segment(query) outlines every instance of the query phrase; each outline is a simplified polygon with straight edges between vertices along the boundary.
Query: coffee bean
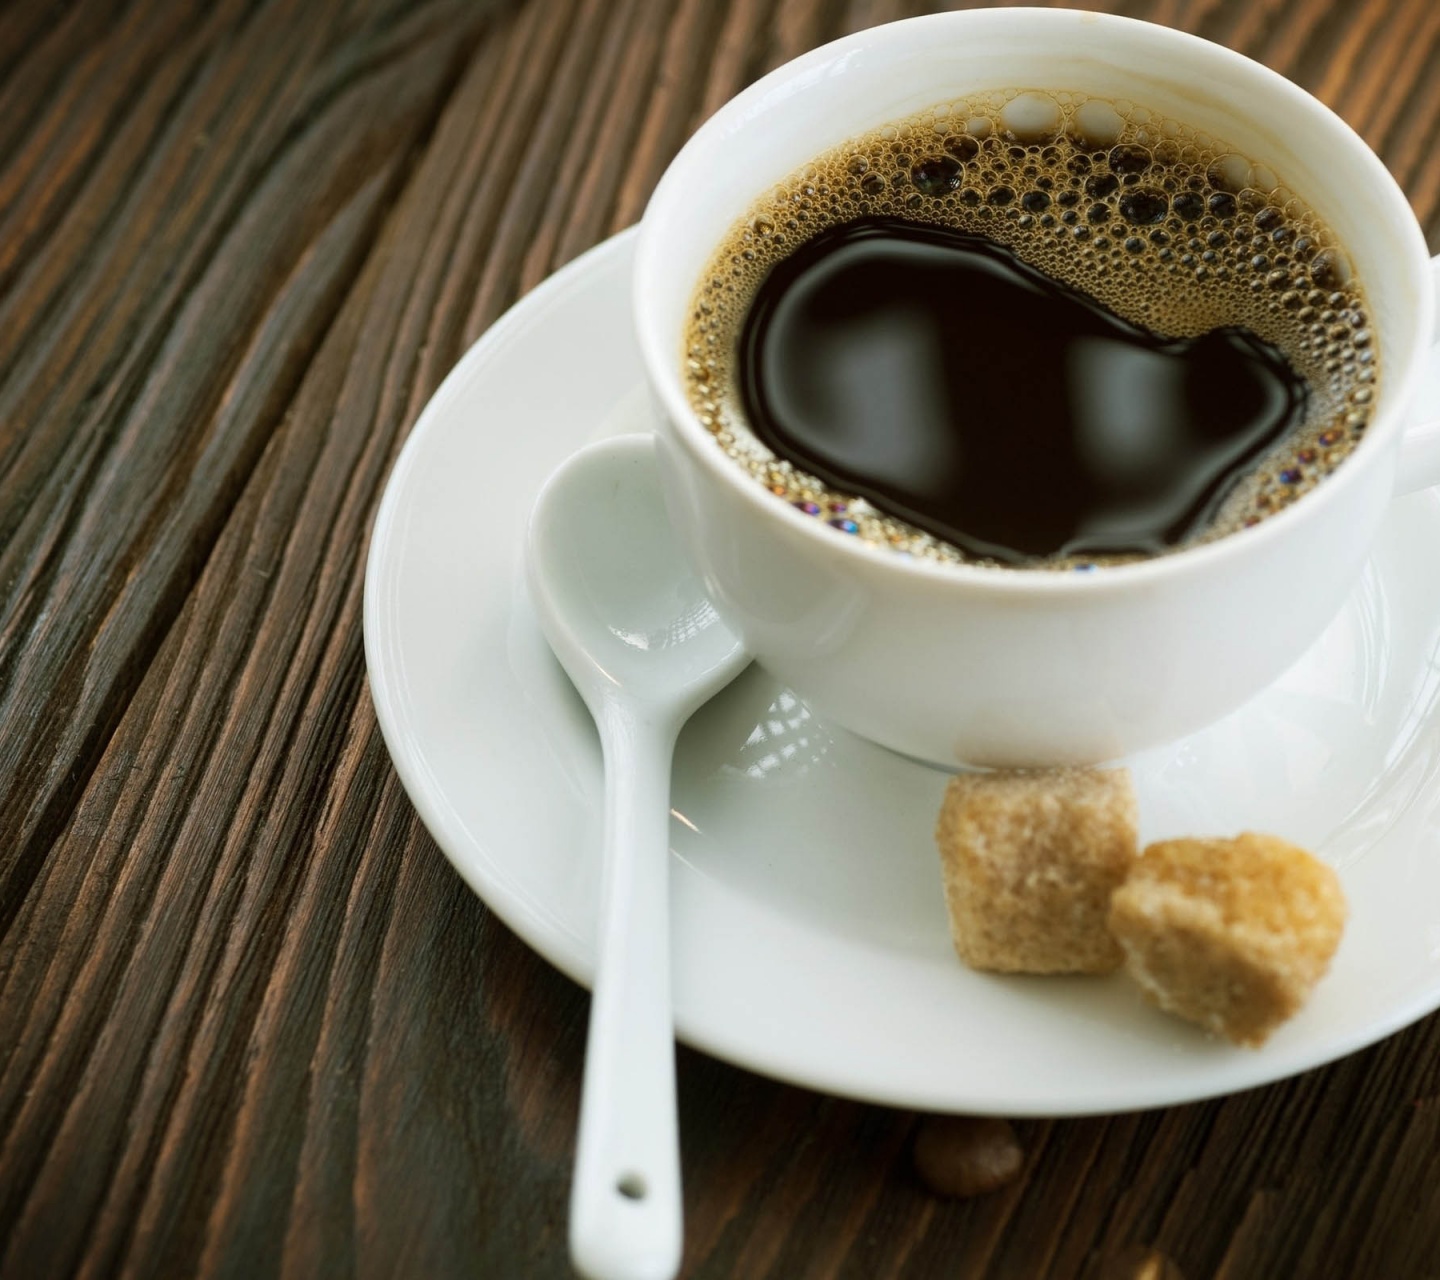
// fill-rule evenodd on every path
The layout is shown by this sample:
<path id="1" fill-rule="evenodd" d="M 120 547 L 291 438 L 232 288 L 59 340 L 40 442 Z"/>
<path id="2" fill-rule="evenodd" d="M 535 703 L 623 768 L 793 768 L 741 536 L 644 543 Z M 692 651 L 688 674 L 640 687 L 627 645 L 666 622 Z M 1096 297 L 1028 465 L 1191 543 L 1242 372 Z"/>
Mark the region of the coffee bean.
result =
<path id="1" fill-rule="evenodd" d="M 929 1116 L 922 1121 L 914 1142 L 913 1157 L 916 1171 L 928 1187 L 938 1195 L 956 1198 L 965 1198 L 990 1193 L 1010 1183 L 1019 1175 L 1024 1162 L 1024 1153 L 1009 1122 L 1001 1118 L 960 1116 Z"/>

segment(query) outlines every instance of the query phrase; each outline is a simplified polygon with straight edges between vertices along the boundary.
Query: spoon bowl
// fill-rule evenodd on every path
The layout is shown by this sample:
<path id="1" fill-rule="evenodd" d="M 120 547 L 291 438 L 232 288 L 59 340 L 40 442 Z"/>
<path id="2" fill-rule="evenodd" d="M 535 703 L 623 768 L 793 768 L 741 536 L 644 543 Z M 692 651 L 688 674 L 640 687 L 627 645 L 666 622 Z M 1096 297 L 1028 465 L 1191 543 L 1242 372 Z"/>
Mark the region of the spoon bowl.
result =
<path id="1" fill-rule="evenodd" d="M 718 617 L 697 576 L 680 557 L 658 486 L 651 436 L 625 436 L 602 441 L 577 452 L 553 474 L 538 499 L 530 524 L 529 560 L 531 593 L 548 641 L 593 713 L 598 714 L 596 701 L 618 692 L 651 702 L 685 695 L 685 716 L 744 666 L 739 642 Z"/>

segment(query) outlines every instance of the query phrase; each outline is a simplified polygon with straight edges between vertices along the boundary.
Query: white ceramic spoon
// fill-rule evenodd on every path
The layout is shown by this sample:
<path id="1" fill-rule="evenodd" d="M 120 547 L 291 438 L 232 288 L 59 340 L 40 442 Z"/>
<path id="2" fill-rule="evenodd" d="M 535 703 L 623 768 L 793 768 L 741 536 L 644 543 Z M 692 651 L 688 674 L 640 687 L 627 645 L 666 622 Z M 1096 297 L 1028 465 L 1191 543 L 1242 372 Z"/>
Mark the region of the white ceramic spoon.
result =
<path id="1" fill-rule="evenodd" d="M 548 641 L 596 720 L 602 743 L 606 782 L 600 922 L 569 1227 L 571 1261 L 593 1280 L 666 1280 L 680 1264 L 683 1237 L 670 975 L 668 875 L 671 765 L 675 738 L 691 713 L 744 669 L 750 658 L 719 618 L 678 551 L 659 493 L 652 438 L 631 435 L 594 444 L 573 456 L 546 482 L 530 519 L 527 572 L 531 596 Z"/>

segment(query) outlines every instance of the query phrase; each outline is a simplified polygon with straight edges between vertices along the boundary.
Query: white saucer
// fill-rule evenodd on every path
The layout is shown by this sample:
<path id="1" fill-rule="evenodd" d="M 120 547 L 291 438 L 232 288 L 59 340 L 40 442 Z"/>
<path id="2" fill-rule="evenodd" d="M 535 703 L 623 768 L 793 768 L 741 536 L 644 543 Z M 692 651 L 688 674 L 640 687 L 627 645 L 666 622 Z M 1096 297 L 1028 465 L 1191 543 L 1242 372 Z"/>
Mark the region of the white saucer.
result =
<path id="1" fill-rule="evenodd" d="M 1434 492 L 1397 501 L 1359 589 L 1319 643 L 1274 688 L 1207 732 L 1133 759 L 1145 837 L 1264 830 L 1310 845 L 1341 870 L 1352 918 L 1333 968 L 1306 1008 L 1259 1052 L 1235 1049 L 1148 1008 L 1127 980 L 999 978 L 966 971 L 951 952 L 931 831 L 945 777 L 825 725 L 763 671 L 753 667 L 688 726 L 678 746 L 672 823 L 676 1019 L 682 1039 L 738 1065 L 841 1095 L 924 1109 L 1030 1115 L 1104 1112 L 1176 1103 L 1272 1081 L 1363 1047 L 1440 1004 L 1440 500 Z M 581 983 L 590 972 L 602 771 L 594 728 L 538 632 L 523 586 L 521 535 L 544 476 L 585 441 L 646 427 L 647 407 L 629 321 L 630 232 L 579 259 L 525 298 L 466 355 L 425 410 L 392 475 L 374 530 L 367 571 L 364 626 L 373 702 L 397 769 L 424 822 L 465 880 L 528 944 Z"/>

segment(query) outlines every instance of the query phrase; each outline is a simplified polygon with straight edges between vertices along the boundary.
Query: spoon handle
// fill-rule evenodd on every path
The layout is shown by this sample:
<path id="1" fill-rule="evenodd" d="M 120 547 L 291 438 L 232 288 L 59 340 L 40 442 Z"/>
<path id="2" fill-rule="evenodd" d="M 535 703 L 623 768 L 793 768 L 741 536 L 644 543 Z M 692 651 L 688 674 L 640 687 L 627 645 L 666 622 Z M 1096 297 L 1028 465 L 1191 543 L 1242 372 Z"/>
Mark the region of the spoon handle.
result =
<path id="1" fill-rule="evenodd" d="M 570 1252 L 577 1269 L 594 1280 L 668 1280 L 679 1268 L 683 1236 L 670 970 L 668 865 L 670 772 L 676 729 L 613 705 L 599 719 L 604 756 L 606 785 L 600 921 L 570 1213 Z"/>

